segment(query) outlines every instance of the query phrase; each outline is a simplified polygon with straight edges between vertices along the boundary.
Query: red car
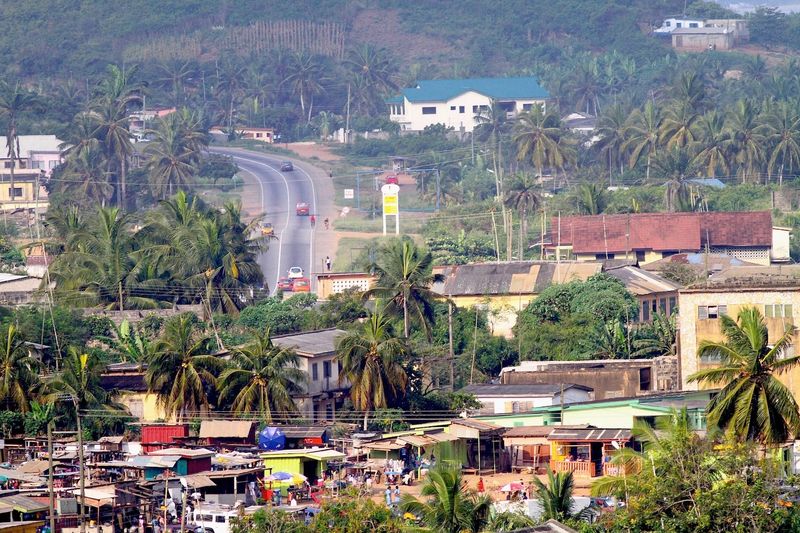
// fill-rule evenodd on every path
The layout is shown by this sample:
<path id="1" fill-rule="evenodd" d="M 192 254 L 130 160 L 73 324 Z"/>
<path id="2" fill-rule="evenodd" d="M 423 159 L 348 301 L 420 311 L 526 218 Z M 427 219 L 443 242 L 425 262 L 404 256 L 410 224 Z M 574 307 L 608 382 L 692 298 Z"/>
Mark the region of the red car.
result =
<path id="1" fill-rule="evenodd" d="M 279 279 L 277 285 L 277 289 L 283 291 L 293 291 L 295 282 L 293 279 L 286 277 Z"/>
<path id="2" fill-rule="evenodd" d="M 308 216 L 310 211 L 310 208 L 308 203 L 302 202 L 298 202 L 296 205 L 296 215 L 299 216 Z"/>
<path id="3" fill-rule="evenodd" d="M 399 179 L 397 175 L 390 175 L 386 177 L 385 183 L 388 184 L 392 184 L 399 185 Z"/>
<path id="4" fill-rule="evenodd" d="M 310 282 L 309 278 L 299 278 L 294 280 L 293 287 L 293 292 L 310 292 Z"/>

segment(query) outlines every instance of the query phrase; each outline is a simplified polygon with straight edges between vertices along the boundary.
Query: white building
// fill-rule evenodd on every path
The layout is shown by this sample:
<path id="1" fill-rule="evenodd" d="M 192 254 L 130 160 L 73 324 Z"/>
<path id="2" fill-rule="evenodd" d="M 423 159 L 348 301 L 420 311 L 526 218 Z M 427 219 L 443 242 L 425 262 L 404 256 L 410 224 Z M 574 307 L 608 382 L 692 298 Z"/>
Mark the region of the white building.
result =
<path id="1" fill-rule="evenodd" d="M 670 35 L 675 29 L 696 28 L 702 28 L 706 26 L 706 22 L 701 19 L 669 18 L 666 18 L 663 22 L 661 26 L 653 31 L 654 34 L 659 35 Z"/>
<path id="2" fill-rule="evenodd" d="M 549 96 L 548 92 L 540 86 L 535 77 L 520 77 L 518 78 L 490 78 L 443 80 L 419 80 L 415 87 L 403 89 L 402 94 L 387 100 L 390 120 L 397 122 L 403 131 L 422 131 L 425 127 L 438 124 L 460 131 L 471 132 L 475 125 L 475 117 L 480 111 L 489 109 L 493 101 L 497 101 L 510 117 L 524 111 L 530 111 L 536 106 L 544 107 Z"/>
<path id="3" fill-rule="evenodd" d="M 473 384 L 467 386 L 459 391 L 473 395 L 482 405 L 480 414 L 508 414 L 526 412 L 539 407 L 547 407 L 556 405 L 565 404 L 589 401 L 593 399 L 593 389 L 586 386 L 568 383 L 570 384 Z"/>

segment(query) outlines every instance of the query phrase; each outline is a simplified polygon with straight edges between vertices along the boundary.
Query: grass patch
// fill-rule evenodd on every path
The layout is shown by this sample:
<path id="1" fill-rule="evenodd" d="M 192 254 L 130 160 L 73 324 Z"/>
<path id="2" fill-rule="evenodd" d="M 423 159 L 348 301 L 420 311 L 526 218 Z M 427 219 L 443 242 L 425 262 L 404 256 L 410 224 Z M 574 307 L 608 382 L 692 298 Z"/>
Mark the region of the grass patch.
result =
<path id="1" fill-rule="evenodd" d="M 362 238 L 344 237 L 339 240 L 338 246 L 333 264 L 333 270 L 336 272 L 341 272 L 358 271 L 363 270 L 366 265 L 360 264 L 362 259 L 368 259 L 370 250 L 374 249 L 377 239 L 375 238 Z"/>
<path id="2" fill-rule="evenodd" d="M 383 230 L 381 218 L 370 219 L 357 217 L 352 215 L 344 218 L 339 218 L 334 221 L 334 229 L 338 231 L 344 231 L 368 233 L 381 233 Z M 401 218 L 400 229 L 402 234 L 411 234 L 420 232 L 426 221 L 420 218 Z M 387 220 L 387 231 L 392 232 L 394 229 L 394 220 Z"/>

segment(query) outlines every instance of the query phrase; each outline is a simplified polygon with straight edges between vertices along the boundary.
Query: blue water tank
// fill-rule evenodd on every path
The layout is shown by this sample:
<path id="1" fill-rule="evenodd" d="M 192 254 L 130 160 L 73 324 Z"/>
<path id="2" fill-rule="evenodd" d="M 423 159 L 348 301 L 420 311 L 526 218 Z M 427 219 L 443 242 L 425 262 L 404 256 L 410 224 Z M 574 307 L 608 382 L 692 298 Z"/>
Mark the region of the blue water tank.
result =
<path id="1" fill-rule="evenodd" d="M 281 450 L 285 449 L 286 443 L 286 438 L 283 432 L 281 432 L 279 428 L 267 426 L 259 433 L 258 440 L 258 445 L 259 449 L 267 451 Z"/>

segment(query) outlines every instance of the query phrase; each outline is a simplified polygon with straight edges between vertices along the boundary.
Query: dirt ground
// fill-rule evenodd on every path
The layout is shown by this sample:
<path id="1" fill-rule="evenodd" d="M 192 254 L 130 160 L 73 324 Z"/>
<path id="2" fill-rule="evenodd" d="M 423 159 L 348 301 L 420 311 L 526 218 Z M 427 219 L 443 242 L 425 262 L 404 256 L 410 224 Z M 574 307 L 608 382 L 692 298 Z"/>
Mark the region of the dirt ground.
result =
<path id="1" fill-rule="evenodd" d="M 323 162 L 333 162 L 341 160 L 341 156 L 333 152 L 329 146 L 312 142 L 296 142 L 283 145 L 298 155 L 298 157 L 309 159 L 315 157 Z"/>

